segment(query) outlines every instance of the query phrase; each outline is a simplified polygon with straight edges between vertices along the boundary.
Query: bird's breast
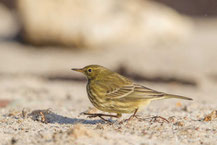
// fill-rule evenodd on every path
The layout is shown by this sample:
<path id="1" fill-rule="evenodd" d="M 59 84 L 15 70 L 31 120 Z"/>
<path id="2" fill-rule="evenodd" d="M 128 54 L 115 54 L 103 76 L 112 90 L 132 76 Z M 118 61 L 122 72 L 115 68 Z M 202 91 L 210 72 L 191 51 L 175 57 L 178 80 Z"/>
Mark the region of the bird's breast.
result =
<path id="1" fill-rule="evenodd" d="M 105 98 L 104 96 L 106 95 L 102 92 L 104 91 L 102 91 L 95 86 L 91 84 L 87 84 L 86 88 L 87 90 L 88 97 L 91 102 L 94 106 L 100 110 L 102 110 L 103 107 L 104 109 L 106 102 Z"/>

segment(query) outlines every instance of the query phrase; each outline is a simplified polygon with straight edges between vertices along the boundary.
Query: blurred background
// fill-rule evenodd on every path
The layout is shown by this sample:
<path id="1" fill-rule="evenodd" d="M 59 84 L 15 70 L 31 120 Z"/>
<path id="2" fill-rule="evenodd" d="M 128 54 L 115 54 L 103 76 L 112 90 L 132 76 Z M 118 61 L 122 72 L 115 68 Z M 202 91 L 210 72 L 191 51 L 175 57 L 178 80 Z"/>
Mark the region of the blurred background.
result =
<path id="1" fill-rule="evenodd" d="M 0 140 L 2 144 L 35 144 L 39 145 L 50 144 L 95 144 L 206 144 L 216 144 L 217 94 L 217 0 L 0 0 L 0 129 Z M 122 125 L 117 122 L 111 125 L 105 124 L 97 118 L 88 118 L 80 113 L 86 111 L 90 113 L 98 112 L 89 101 L 86 92 L 86 80 L 82 74 L 72 72 L 70 68 L 80 68 L 92 64 L 102 65 L 146 86 L 159 91 L 191 97 L 194 101 L 187 101 L 176 99 L 172 99 L 153 102 L 138 114 L 142 118 L 158 115 L 167 118 L 171 123 L 161 123 L 156 120 L 150 121 L 141 121 L 136 119 L 131 122 Z M 128 118 L 127 114 L 120 119 Z"/>
<path id="2" fill-rule="evenodd" d="M 173 89 L 180 94 L 193 95 L 196 99 L 199 95 L 203 100 L 207 100 L 203 96 L 208 93 L 211 101 L 216 94 L 217 79 L 217 1 L 215 0 L 152 0 L 95 0 L 89 1 L 77 0 L 0 0 L 0 74 L 2 79 L 8 76 L 35 76 L 52 81 L 59 81 L 84 82 L 85 80 L 80 74 L 70 72 L 70 68 L 75 67 L 81 67 L 91 64 L 97 64 L 102 65 L 120 73 L 136 81 L 142 81 L 146 84 L 165 86 L 168 90 Z"/>

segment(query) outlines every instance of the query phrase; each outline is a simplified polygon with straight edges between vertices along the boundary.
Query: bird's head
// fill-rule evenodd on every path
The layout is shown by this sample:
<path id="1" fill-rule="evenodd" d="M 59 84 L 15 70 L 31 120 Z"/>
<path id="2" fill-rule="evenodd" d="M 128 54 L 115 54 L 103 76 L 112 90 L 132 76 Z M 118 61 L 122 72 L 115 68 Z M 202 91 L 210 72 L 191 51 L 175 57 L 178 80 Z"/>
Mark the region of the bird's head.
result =
<path id="1" fill-rule="evenodd" d="M 89 80 L 94 80 L 99 79 L 103 77 L 104 77 L 112 71 L 109 71 L 109 70 L 102 66 L 96 65 L 87 65 L 89 66 L 85 66 L 85 67 L 80 69 L 74 68 L 71 70 L 83 73 Z"/>

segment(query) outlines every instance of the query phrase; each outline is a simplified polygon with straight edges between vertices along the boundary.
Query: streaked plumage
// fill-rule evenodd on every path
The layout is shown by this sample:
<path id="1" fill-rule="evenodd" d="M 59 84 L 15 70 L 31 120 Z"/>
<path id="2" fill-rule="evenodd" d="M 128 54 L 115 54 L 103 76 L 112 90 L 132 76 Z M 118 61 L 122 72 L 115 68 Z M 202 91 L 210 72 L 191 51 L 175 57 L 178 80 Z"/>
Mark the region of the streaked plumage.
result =
<path id="1" fill-rule="evenodd" d="M 131 113 L 135 112 L 143 106 L 148 105 L 151 101 L 156 100 L 170 98 L 175 98 L 188 100 L 192 100 L 191 98 L 159 92 L 143 86 L 139 84 L 135 83 L 123 76 L 117 73 L 113 72 L 106 68 L 98 65 L 90 65 L 80 69 L 71 69 L 76 71 L 81 72 L 86 75 L 86 76 L 88 80 L 87 89 L 87 93 L 90 100 L 93 105 L 98 109 L 105 112 L 116 113 L 120 117 L 122 113 Z"/>

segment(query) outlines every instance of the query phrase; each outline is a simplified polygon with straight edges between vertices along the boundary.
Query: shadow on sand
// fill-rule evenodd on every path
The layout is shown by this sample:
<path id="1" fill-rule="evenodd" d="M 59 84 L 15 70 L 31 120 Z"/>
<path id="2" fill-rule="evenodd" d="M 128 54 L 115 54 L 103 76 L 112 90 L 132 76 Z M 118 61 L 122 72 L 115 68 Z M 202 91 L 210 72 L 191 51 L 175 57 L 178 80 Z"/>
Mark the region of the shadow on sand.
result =
<path id="1" fill-rule="evenodd" d="M 33 111 L 29 114 L 27 115 L 32 118 L 31 119 L 35 121 L 39 121 L 43 123 L 51 123 L 55 124 L 53 123 L 64 124 L 73 124 L 71 125 L 79 123 L 84 124 L 99 124 L 97 123 L 103 124 L 107 122 L 104 122 L 104 121 L 100 119 L 92 120 L 81 119 L 75 118 L 71 118 L 60 115 L 57 114 L 53 112 L 48 109 L 46 110 L 35 110 Z"/>

